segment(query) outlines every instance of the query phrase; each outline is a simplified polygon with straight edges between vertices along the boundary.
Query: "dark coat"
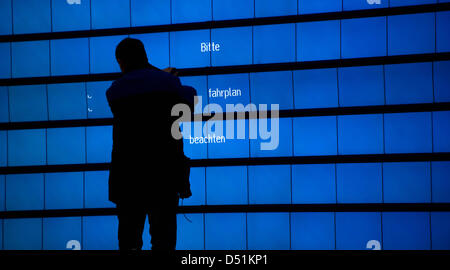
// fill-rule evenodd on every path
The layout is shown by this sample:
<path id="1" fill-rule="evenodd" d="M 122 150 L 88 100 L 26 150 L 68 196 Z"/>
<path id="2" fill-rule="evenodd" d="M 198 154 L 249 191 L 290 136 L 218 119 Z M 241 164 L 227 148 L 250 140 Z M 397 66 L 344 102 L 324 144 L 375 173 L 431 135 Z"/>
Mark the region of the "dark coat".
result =
<path id="1" fill-rule="evenodd" d="M 173 198 L 172 195 L 189 185 L 189 166 L 188 161 L 183 152 L 183 141 L 174 139 L 171 134 L 172 123 L 179 117 L 171 117 L 172 106 L 179 103 L 186 103 L 192 108 L 196 91 L 191 87 L 182 86 L 178 78 L 170 74 L 153 67 L 128 72 L 113 83 L 106 93 L 107 99 L 114 117 L 113 122 L 113 146 L 109 182 L 109 200 L 115 203 L 156 204 L 167 198 Z"/>

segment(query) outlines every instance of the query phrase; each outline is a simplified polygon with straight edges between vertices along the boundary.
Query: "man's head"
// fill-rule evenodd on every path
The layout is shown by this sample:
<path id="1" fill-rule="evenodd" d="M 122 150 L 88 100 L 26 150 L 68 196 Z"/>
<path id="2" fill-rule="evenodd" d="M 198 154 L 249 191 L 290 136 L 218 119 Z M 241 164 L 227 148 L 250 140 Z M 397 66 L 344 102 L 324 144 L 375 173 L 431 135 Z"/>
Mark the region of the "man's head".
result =
<path id="1" fill-rule="evenodd" d="M 134 70 L 144 68 L 149 66 L 148 61 L 147 55 L 143 44 L 140 40 L 132 38 L 125 38 L 117 45 L 115 53 L 117 61 L 120 67 L 122 72 L 125 73 Z"/>

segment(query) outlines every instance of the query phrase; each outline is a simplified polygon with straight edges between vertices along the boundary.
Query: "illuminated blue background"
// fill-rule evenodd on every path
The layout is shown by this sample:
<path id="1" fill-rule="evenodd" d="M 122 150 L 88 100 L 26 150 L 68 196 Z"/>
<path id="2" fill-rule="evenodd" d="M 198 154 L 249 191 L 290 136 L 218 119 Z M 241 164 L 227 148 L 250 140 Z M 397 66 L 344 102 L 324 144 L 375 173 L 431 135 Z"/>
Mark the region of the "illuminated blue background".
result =
<path id="1" fill-rule="evenodd" d="M 450 52 L 450 11 L 324 21 L 314 21 L 207 29 L 135 34 L 129 36 L 141 39 L 145 45 L 150 63 L 158 67 L 199 68 L 261 64 L 282 64 L 300 62 Z M 417 162 L 385 162 L 203 167 L 191 168 L 191 186 L 193 197 L 183 201 L 183 206 L 366 203 L 450 203 L 450 161 L 421 161 Z M 450 249 L 450 214 L 446 212 L 263 212 L 259 213 L 195 213 L 178 216 L 178 249 L 365 249 L 369 240 L 378 240 L 384 249 Z M 195 87 L 203 100 L 195 109 L 198 114 L 207 103 L 279 104 L 281 110 L 333 108 L 359 106 L 430 104 L 450 101 L 450 61 L 425 61 L 427 62 L 257 72 L 180 77 L 181 83 Z M 149 0 L 82 0 L 80 5 L 68 5 L 66 1 L 34 0 L 0 1 L 0 35 L 12 35 L 124 28 L 335 12 L 437 3 L 437 0 L 381 0 L 381 5 L 371 5 L 361 0 Z M 450 112 L 446 111 L 418 112 L 280 118 L 279 146 L 271 151 L 261 150 L 260 144 L 269 140 L 228 140 L 223 144 L 190 144 L 188 138 L 184 138 L 185 154 L 194 159 L 210 159 L 379 154 L 450 153 Z M 119 72 L 114 53 L 117 43 L 129 35 L 105 35 L 23 41 L 0 42 L 0 79 L 17 79 L 37 77 L 83 75 Z M 107 163 L 111 160 L 112 126 L 102 126 L 0 130 L 0 167 Z M 20 83 L 0 87 L 0 123 L 110 118 L 112 115 L 104 94 L 112 81 L 101 81 L 38 84 Z M 76 172 L 0 174 L 0 211 L 59 210 L 115 207 L 108 199 L 108 171 L 83 171 Z M 83 217 L 10 218 L 0 219 L 0 249 L 66 249 L 67 240 L 78 239 L 83 249 L 117 249 L 117 218 L 113 216 L 87 216 Z M 208 88 L 242 88 L 244 96 L 225 99 L 208 97 Z M 221 44 L 217 52 L 200 52 L 200 42 Z M 147 223 L 144 235 L 144 249 L 150 248 Z M 242 121 L 247 138 L 251 121 Z"/>

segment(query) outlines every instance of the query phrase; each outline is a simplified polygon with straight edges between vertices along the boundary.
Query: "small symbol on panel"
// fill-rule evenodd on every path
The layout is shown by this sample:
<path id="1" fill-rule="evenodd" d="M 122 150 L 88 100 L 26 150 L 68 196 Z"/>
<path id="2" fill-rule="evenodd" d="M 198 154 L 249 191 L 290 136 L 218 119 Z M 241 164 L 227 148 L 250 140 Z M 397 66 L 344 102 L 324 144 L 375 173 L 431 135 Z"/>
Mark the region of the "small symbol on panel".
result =
<path id="1" fill-rule="evenodd" d="M 88 107 L 88 112 L 91 112 L 89 113 L 93 112 L 93 110 L 89 108 Z"/>
<path id="2" fill-rule="evenodd" d="M 66 0 L 67 2 L 67 4 L 72 5 L 74 4 L 79 5 L 81 4 L 81 0 Z"/>
<path id="3" fill-rule="evenodd" d="M 367 3 L 370 5 L 376 4 L 379 5 L 381 4 L 381 0 L 367 0 Z"/>
<path id="4" fill-rule="evenodd" d="M 88 94 L 87 97 L 87 99 L 92 99 L 93 96 Z"/>
<path id="5" fill-rule="evenodd" d="M 79 241 L 77 240 L 71 240 L 67 242 L 66 247 L 67 249 L 76 250 L 81 250 L 81 245 Z"/>
<path id="6" fill-rule="evenodd" d="M 367 242 L 366 247 L 367 249 L 376 250 L 381 250 L 381 243 L 377 240 L 371 240 Z"/>

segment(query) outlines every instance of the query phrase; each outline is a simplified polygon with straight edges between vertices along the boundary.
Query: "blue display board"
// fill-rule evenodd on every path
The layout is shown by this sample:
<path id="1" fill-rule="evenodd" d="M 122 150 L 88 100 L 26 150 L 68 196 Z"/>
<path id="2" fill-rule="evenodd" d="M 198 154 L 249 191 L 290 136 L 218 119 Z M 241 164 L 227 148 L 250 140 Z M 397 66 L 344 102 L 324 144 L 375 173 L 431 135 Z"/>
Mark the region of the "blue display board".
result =
<path id="1" fill-rule="evenodd" d="M 191 76 L 180 76 L 181 83 L 195 88 L 201 101 L 195 105 L 195 113 L 258 111 L 281 111 L 282 118 L 242 119 L 186 122 L 182 125 L 184 152 L 200 166 L 191 168 L 190 180 L 193 196 L 181 203 L 199 212 L 177 215 L 177 250 L 368 250 L 374 243 L 386 250 L 450 250 L 450 212 L 334 211 L 334 205 L 450 203 L 450 160 L 395 161 L 396 156 L 450 153 L 450 110 L 444 108 L 450 100 L 450 62 L 446 55 L 450 50 L 450 11 L 421 12 L 408 9 L 407 14 L 391 15 L 387 11 L 391 6 L 401 11 L 404 7 L 444 2 L 435 0 L 373 0 L 144 0 L 0 0 L 0 120 L 0 169 L 13 168 L 0 176 L 0 213 L 12 212 L 26 215 L 0 219 L 0 250 L 63 250 L 78 242 L 83 250 L 118 249 L 117 216 L 96 216 L 26 217 L 27 211 L 82 211 L 117 207 L 108 198 L 108 171 L 103 169 L 70 171 L 85 166 L 106 166 L 111 160 L 113 129 L 108 119 L 113 117 L 105 95 L 112 82 L 110 77 L 121 71 L 115 56 L 116 45 L 127 36 L 143 41 L 150 64 L 162 69 L 170 66 L 187 71 Z M 327 204 L 331 211 L 288 211 L 246 212 L 248 206 L 268 207 Z M 144 229 L 144 249 L 151 249 L 148 220 Z M 245 209 L 215 213 L 204 210 L 210 208 Z M 368 16 L 359 11 L 368 9 L 386 12 Z M 357 159 L 367 155 L 381 158 L 371 162 Z M 244 162 L 254 159 L 264 162 L 248 165 Z M 395 160 L 383 161 L 385 155 L 393 156 Z M 443 106 L 438 110 L 427 110 L 432 106 Z M 214 160 L 214 166 L 207 166 L 209 160 Z M 284 161 L 303 160 L 298 164 Z"/>

